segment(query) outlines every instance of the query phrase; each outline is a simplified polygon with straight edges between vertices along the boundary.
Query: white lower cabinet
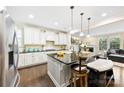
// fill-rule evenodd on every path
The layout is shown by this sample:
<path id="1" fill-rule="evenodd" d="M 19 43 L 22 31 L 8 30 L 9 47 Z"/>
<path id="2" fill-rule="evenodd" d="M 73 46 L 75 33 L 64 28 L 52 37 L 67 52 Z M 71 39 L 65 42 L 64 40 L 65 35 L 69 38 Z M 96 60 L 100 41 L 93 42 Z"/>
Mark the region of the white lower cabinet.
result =
<path id="1" fill-rule="evenodd" d="M 47 55 L 44 51 L 42 55 L 43 55 L 42 61 L 43 59 L 43 62 L 47 62 Z"/>
<path id="2" fill-rule="evenodd" d="M 22 67 L 25 66 L 25 58 L 24 60 L 25 56 L 24 54 L 20 54 L 19 57 L 18 67 Z"/>
<path id="3" fill-rule="evenodd" d="M 33 65 L 39 64 L 46 63 L 47 59 L 47 57 L 46 53 L 42 52 L 38 53 L 27 53 L 21 54 L 19 55 L 19 59 L 18 68 L 20 68 Z"/>
<path id="4" fill-rule="evenodd" d="M 32 61 L 33 57 L 32 59 L 32 53 L 28 53 L 24 54 L 25 58 L 24 56 L 25 62 L 25 66 L 31 65 L 33 62 Z"/>

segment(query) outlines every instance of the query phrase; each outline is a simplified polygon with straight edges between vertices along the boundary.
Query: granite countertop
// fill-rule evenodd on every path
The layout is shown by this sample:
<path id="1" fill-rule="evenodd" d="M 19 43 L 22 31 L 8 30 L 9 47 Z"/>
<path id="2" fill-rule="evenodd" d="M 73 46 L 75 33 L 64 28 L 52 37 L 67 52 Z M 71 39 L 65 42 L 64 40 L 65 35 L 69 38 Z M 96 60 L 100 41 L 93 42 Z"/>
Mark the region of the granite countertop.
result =
<path id="1" fill-rule="evenodd" d="M 51 57 L 59 62 L 64 63 L 62 64 L 70 65 L 74 63 L 78 62 L 78 58 L 76 54 L 74 53 L 70 53 L 66 54 L 65 52 L 64 56 L 61 56 L 61 57 L 56 54 L 58 53 L 54 53 L 52 54 L 48 54 L 49 57 Z"/>
<path id="2" fill-rule="evenodd" d="M 36 51 L 26 51 L 20 52 L 20 54 L 27 53 L 35 53 L 44 52 L 57 51 L 65 51 L 67 49 L 62 49 L 58 50 L 48 50 Z"/>

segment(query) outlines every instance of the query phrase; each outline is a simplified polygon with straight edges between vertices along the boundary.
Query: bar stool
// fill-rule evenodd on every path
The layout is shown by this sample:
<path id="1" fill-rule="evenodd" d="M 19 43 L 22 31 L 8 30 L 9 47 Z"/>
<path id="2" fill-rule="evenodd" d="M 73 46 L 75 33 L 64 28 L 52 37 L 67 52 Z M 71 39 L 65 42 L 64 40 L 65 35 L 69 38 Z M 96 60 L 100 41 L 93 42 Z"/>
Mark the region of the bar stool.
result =
<path id="1" fill-rule="evenodd" d="M 86 66 L 87 65 L 81 65 L 81 66 L 78 64 L 73 64 L 71 67 L 71 77 L 70 82 L 71 88 L 73 86 L 73 82 L 74 82 L 74 86 L 75 88 L 77 84 L 76 81 L 78 78 L 80 81 L 80 86 L 83 87 L 83 83 L 86 88 L 88 85 L 88 75 L 89 71 Z"/>

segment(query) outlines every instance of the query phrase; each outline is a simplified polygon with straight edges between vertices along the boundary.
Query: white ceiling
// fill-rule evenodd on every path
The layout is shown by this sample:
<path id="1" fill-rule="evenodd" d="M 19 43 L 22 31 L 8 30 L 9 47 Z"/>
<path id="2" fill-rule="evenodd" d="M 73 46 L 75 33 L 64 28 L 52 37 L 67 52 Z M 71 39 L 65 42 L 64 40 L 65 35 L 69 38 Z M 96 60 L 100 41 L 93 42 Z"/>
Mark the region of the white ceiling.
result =
<path id="1" fill-rule="evenodd" d="M 27 23 L 33 24 L 50 28 L 62 30 L 67 31 L 69 31 L 70 23 L 70 15 L 71 11 L 70 10 L 70 6 L 7 6 L 7 9 L 9 13 L 15 21 L 17 21 Z M 87 18 L 90 17 L 91 17 L 91 25 L 92 27 L 96 27 L 111 22 L 119 20 L 124 19 L 124 7 L 122 6 L 75 6 L 74 11 L 74 28 L 76 29 L 80 29 L 80 13 L 82 12 L 84 13 L 83 22 L 83 29 L 86 30 L 87 28 Z M 28 17 L 29 15 L 30 14 L 34 15 L 34 19 L 31 19 Z M 107 13 L 107 16 L 105 17 L 100 16 L 104 13 Z M 53 23 L 58 22 L 58 26 L 57 26 Z"/>

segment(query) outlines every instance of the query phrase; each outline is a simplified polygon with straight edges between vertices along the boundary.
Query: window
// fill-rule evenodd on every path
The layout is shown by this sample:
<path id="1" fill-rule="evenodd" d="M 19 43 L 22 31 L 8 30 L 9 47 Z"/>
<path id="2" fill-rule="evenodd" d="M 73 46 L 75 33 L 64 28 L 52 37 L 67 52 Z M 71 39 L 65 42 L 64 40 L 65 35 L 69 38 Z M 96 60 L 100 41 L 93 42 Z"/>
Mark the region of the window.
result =
<path id="1" fill-rule="evenodd" d="M 99 41 L 99 50 L 107 50 L 107 38 L 100 38 Z"/>
<path id="2" fill-rule="evenodd" d="M 110 39 L 110 48 L 113 49 L 119 49 L 120 47 L 120 38 L 118 37 L 114 37 Z"/>

